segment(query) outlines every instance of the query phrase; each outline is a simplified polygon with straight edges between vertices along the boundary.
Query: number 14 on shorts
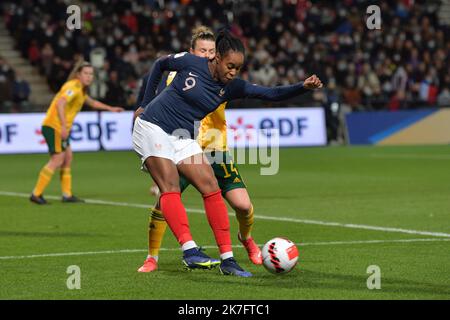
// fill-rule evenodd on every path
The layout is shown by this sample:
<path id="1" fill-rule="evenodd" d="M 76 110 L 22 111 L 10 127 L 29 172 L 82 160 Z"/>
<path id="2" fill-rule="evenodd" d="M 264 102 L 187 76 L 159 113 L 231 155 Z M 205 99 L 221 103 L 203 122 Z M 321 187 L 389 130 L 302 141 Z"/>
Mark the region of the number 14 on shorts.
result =
<path id="1" fill-rule="evenodd" d="M 221 163 L 222 169 L 223 167 L 224 173 L 225 173 L 224 178 L 227 178 L 231 177 L 231 173 L 228 171 L 227 164 L 223 163 Z M 233 172 L 237 175 L 239 175 L 237 168 L 235 168 L 233 163 L 231 160 L 229 166 L 231 172 Z"/>

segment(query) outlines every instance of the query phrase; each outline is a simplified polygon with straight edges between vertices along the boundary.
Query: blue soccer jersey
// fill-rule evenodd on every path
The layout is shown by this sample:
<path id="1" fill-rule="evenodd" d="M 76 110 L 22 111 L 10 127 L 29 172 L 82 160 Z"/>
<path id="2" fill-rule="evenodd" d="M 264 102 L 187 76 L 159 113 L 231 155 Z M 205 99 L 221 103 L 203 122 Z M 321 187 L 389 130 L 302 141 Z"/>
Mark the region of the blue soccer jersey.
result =
<path id="1" fill-rule="evenodd" d="M 146 88 L 150 75 L 150 71 L 149 73 L 145 74 L 142 79 L 142 83 L 139 91 L 134 110 L 138 109 L 140 107 L 146 107 L 143 103 Z M 166 83 L 168 76 L 168 74 L 164 76 L 157 89 L 157 93 L 160 93 L 167 86 Z"/>
<path id="2" fill-rule="evenodd" d="M 195 123 L 201 120 L 220 106 L 223 102 L 243 98 L 255 98 L 274 101 L 288 99 L 306 92 L 302 82 L 293 85 L 272 87 L 265 87 L 251 84 L 241 79 L 237 78 L 226 84 L 214 80 L 208 66 L 208 59 L 199 57 L 186 52 L 159 58 L 153 66 L 148 78 L 144 96 L 140 105 L 146 108 L 140 116 L 143 120 L 156 124 L 169 134 L 173 134 L 175 130 L 182 129 L 187 130 L 193 139 L 195 132 Z M 158 85 L 165 71 L 177 71 L 177 75 L 169 86 L 157 94 Z"/>

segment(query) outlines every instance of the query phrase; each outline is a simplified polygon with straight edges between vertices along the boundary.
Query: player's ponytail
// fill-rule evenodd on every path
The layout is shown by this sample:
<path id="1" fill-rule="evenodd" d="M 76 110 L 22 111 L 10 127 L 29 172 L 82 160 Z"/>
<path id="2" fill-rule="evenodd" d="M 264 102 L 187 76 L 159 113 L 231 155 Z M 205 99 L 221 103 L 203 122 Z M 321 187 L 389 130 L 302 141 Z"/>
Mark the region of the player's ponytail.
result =
<path id="1" fill-rule="evenodd" d="M 84 61 L 83 59 L 79 59 L 75 64 L 73 68 L 68 77 L 67 81 L 73 80 L 76 77 L 77 73 L 81 72 L 85 67 L 92 67 L 92 65 L 88 62 Z"/>
<path id="2" fill-rule="evenodd" d="M 217 40 L 215 38 L 214 32 L 209 28 L 205 26 L 200 26 L 198 27 L 197 27 L 192 31 L 191 46 L 192 49 L 195 49 L 197 40 L 207 40 L 215 42 L 213 41 Z"/>
<path id="3" fill-rule="evenodd" d="M 245 50 L 244 46 L 242 42 L 239 38 L 235 37 L 229 32 L 226 30 L 221 30 L 217 36 L 216 41 L 216 49 L 219 54 L 223 57 L 224 56 L 230 51 L 240 52 L 241 53 L 245 56 Z"/>

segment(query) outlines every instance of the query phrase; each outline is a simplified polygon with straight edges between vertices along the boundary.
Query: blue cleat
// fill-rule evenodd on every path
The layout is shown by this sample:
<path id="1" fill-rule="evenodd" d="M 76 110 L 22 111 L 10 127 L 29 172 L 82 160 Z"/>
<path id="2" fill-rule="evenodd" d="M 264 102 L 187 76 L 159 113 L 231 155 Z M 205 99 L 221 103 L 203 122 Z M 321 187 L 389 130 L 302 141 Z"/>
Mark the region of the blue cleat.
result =
<path id="1" fill-rule="evenodd" d="M 220 264 L 220 260 L 214 259 L 210 257 L 203 253 L 201 248 L 193 248 L 183 252 L 183 257 L 182 261 L 185 266 L 185 268 L 190 270 L 193 269 L 211 269 L 215 267 Z"/>
<path id="2" fill-rule="evenodd" d="M 84 200 L 72 195 L 73 196 L 63 196 L 62 198 L 62 202 L 67 203 L 82 203 L 86 202 Z"/>
<path id="3" fill-rule="evenodd" d="M 45 205 L 49 203 L 46 201 L 42 195 L 38 196 L 37 196 L 33 194 L 32 193 L 29 199 L 31 202 L 41 205 Z"/>
<path id="4" fill-rule="evenodd" d="M 233 257 L 232 257 L 222 261 L 219 268 L 222 274 L 227 275 L 234 275 L 242 277 L 252 277 L 252 275 L 250 272 L 246 271 L 241 268 Z"/>

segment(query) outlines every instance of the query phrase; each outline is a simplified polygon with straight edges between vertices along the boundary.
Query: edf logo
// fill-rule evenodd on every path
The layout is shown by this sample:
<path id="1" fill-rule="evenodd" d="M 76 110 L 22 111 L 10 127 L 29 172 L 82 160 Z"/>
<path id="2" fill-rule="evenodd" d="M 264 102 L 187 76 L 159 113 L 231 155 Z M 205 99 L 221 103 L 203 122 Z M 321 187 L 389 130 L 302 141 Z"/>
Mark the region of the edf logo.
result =
<path id="1" fill-rule="evenodd" d="M 98 140 L 99 140 L 100 136 L 100 131 L 98 122 L 86 122 L 82 124 L 78 122 L 75 122 L 72 127 L 70 135 L 70 139 L 74 141 L 80 141 L 86 139 L 89 141 Z"/>
<path id="2" fill-rule="evenodd" d="M 260 128 L 263 132 L 267 131 L 266 135 L 271 136 L 270 129 L 279 129 L 279 137 L 285 137 L 290 136 L 294 134 L 298 136 L 302 136 L 303 130 L 308 129 L 307 122 L 307 117 L 299 117 L 294 119 L 288 118 L 279 118 L 275 120 L 270 118 L 266 118 L 261 120 L 260 124 Z"/>
<path id="3" fill-rule="evenodd" d="M 101 136 L 106 137 L 107 140 L 111 140 L 113 133 L 117 132 L 117 122 L 104 122 L 102 128 L 98 122 L 93 121 L 91 122 L 86 122 L 82 124 L 77 122 L 74 123 L 71 131 L 70 138 L 71 140 L 76 141 L 88 140 L 89 141 L 98 141 Z"/>
<path id="4" fill-rule="evenodd" d="M 102 135 L 108 140 L 112 140 L 113 133 L 116 133 L 117 131 L 117 122 L 104 122 L 104 127 L 102 130 L 104 131 Z"/>
<path id="5" fill-rule="evenodd" d="M 0 126 L 0 143 L 6 142 L 4 143 L 10 144 L 12 141 L 12 137 L 17 135 L 17 124 L 7 124 Z"/>

